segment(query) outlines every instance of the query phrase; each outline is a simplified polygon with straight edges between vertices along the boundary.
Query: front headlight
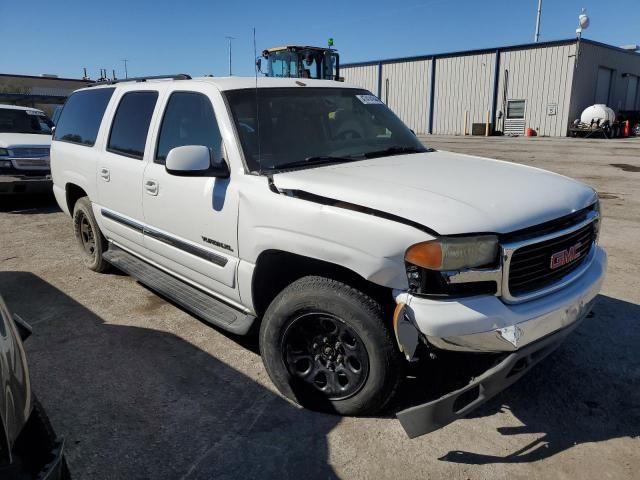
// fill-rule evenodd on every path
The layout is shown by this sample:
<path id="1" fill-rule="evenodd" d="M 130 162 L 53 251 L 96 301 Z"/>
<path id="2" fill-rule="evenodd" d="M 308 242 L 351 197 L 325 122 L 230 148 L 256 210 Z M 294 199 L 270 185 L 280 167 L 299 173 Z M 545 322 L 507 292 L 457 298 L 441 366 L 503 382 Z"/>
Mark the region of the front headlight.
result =
<path id="1" fill-rule="evenodd" d="M 405 259 L 408 263 L 432 270 L 441 271 L 460 270 L 466 268 L 471 268 L 494 264 L 496 260 L 498 251 L 498 238 L 494 235 L 481 235 L 473 237 L 443 237 L 416 244 L 408 248 L 405 254 Z"/>
<path id="2" fill-rule="evenodd" d="M 7 149 L 1 148 L 0 149 L 0 156 L 9 156 L 9 151 Z"/>

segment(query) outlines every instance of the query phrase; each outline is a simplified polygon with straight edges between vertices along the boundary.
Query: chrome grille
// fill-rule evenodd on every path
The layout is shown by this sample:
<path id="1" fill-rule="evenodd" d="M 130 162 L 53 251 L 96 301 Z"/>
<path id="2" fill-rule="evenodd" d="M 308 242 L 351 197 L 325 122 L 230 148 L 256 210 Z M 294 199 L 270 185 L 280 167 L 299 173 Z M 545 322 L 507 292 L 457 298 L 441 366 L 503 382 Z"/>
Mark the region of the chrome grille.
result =
<path id="1" fill-rule="evenodd" d="M 49 156 L 50 147 L 29 147 L 31 148 L 23 147 L 10 149 L 11 156 L 17 158 L 37 158 Z"/>
<path id="2" fill-rule="evenodd" d="M 595 240 L 595 230 L 593 222 L 571 233 L 552 239 L 520 248 L 516 250 L 511 258 L 509 273 L 509 292 L 515 296 L 525 294 L 549 286 L 577 269 L 588 257 Z M 552 266 L 554 255 L 563 260 L 556 263 L 556 267 Z M 569 259 L 562 257 L 566 250 L 568 256 L 571 251 Z"/>
<path id="3" fill-rule="evenodd" d="M 12 159 L 14 165 L 16 169 L 22 169 L 26 170 L 37 169 L 50 169 L 50 164 L 48 156 L 43 158 L 26 158 Z"/>

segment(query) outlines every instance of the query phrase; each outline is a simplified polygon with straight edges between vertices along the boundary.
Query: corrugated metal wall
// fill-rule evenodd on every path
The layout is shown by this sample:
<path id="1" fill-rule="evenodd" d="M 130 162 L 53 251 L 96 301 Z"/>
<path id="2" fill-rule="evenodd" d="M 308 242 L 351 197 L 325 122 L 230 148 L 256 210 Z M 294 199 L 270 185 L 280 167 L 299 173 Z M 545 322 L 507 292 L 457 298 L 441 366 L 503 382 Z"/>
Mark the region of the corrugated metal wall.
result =
<path id="1" fill-rule="evenodd" d="M 426 133 L 428 129 L 428 114 L 430 83 L 431 59 L 418 61 L 387 63 L 382 65 L 382 88 L 381 93 L 382 99 L 407 125 L 417 133 Z"/>
<path id="2" fill-rule="evenodd" d="M 455 56 L 436 59 L 434 118 L 433 133 L 462 135 L 464 131 L 464 117 L 465 111 L 469 111 L 468 133 L 471 133 L 471 123 L 485 123 L 487 114 L 491 109 L 493 90 L 493 80 L 495 64 L 495 54 L 481 54 L 477 55 Z"/>
<path id="3" fill-rule="evenodd" d="M 370 65 L 346 67 L 342 67 L 339 74 L 345 78 L 345 82 L 353 84 L 368 90 L 377 95 L 378 89 L 378 65 Z"/>
<path id="4" fill-rule="evenodd" d="M 598 68 L 603 67 L 613 70 L 608 105 L 616 111 L 626 108 L 628 82 L 631 80 L 631 76 L 640 77 L 640 54 L 615 50 L 603 46 L 595 45 L 582 41 L 580 48 L 580 53 L 577 64 L 570 109 L 570 121 L 579 117 L 583 110 L 595 103 L 595 94 L 597 86 Z M 640 105 L 640 98 L 636 92 L 635 106 Z"/>
<path id="5" fill-rule="evenodd" d="M 504 112 L 501 120 L 497 122 L 497 128 L 501 131 L 506 113 L 506 101 L 511 100 L 525 100 L 525 128 L 533 128 L 538 135 L 553 136 L 566 136 L 569 119 L 569 110 L 574 66 L 575 44 L 507 51 L 501 52 L 497 110 Z M 557 106 L 555 114 L 549 114 L 549 107 Z"/>
<path id="6" fill-rule="evenodd" d="M 640 83 L 640 55 L 586 41 L 582 41 L 580 57 L 576 68 L 576 40 L 562 41 L 501 48 L 499 52 L 498 87 L 496 101 L 496 130 L 504 131 L 508 100 L 526 100 L 524 119 L 517 121 L 521 133 L 527 128 L 533 128 L 540 136 L 565 136 L 570 123 L 588 106 L 594 103 L 598 69 L 602 66 L 613 70 L 609 105 L 617 111 L 634 101 L 625 98 L 640 89 L 629 82 Z M 486 123 L 487 111 L 492 111 L 493 104 L 496 52 L 482 51 L 381 61 L 381 98 L 417 133 L 427 133 L 429 129 L 429 115 L 432 62 L 435 62 L 434 107 L 432 133 L 461 135 L 464 130 L 464 112 L 469 111 L 468 132 L 471 133 L 471 123 Z M 361 86 L 378 94 L 378 63 L 363 65 L 344 65 L 341 71 L 347 82 Z M 636 105 L 640 100 L 640 93 L 636 93 Z"/>

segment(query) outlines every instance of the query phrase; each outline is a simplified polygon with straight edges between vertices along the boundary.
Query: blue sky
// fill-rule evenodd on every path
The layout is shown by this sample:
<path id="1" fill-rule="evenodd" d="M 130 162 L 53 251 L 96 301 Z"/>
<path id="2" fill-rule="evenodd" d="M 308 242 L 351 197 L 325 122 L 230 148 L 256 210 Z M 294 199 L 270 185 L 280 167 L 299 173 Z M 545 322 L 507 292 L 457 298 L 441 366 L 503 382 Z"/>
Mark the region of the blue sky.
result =
<path id="1" fill-rule="evenodd" d="M 297 1 L 112 0 L 103 2 L 67 0 L 52 1 L 28 0 L 20 1 L 0 0 L 0 36 L 1 40 L 0 73 L 40 74 L 51 73 L 69 77 L 81 77 L 83 67 L 87 67 L 92 78 L 96 77 L 100 68 L 115 69 L 118 76 L 124 76 L 123 58 L 129 59 L 129 76 L 184 72 L 199 75 L 206 74 L 225 75 L 227 71 L 226 34 L 237 38 L 233 44 L 234 74 L 253 75 L 253 59 L 252 26 L 257 28 L 257 51 L 271 46 L 296 43 L 325 45 L 328 38 L 333 36 L 343 62 L 442 52 L 531 42 L 533 38 L 537 0 L 449 1 L 442 0 L 309 2 Z M 640 43 L 640 6 L 637 0 L 543 0 L 541 41 L 573 37 L 581 7 L 586 7 L 592 22 L 584 37 L 616 45 Z"/>

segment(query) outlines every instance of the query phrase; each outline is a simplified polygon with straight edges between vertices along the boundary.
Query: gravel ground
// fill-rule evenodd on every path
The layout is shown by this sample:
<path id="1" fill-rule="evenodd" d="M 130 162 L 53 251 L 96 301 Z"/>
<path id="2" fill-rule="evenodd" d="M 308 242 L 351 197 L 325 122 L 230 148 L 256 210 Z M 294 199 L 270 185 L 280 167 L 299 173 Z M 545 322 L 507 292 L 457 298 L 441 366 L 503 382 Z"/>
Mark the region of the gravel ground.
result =
<path id="1" fill-rule="evenodd" d="M 34 335 L 26 342 L 34 389 L 46 408 L 57 431 L 65 437 L 70 467 L 75 479 L 336 478 L 450 478 L 473 479 L 541 478 L 568 479 L 636 478 L 640 469 L 640 292 L 638 286 L 640 266 L 640 139 L 614 141 L 536 138 L 532 139 L 429 137 L 424 140 L 435 148 L 483 155 L 550 169 L 582 180 L 596 187 L 601 194 L 605 219 L 600 240 L 610 255 L 608 276 L 593 317 L 586 320 L 564 345 L 524 378 L 471 415 L 429 435 L 409 441 L 392 414 L 375 418 L 344 418 L 305 411 L 280 398 L 263 369 L 254 338 L 237 338 L 204 324 L 126 276 L 116 273 L 95 275 L 81 266 L 69 219 L 59 211 L 51 198 L 0 200 L 0 289 L 10 308 L 34 325 Z"/>

